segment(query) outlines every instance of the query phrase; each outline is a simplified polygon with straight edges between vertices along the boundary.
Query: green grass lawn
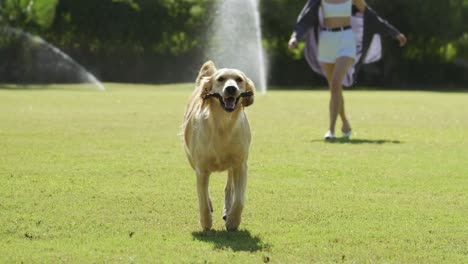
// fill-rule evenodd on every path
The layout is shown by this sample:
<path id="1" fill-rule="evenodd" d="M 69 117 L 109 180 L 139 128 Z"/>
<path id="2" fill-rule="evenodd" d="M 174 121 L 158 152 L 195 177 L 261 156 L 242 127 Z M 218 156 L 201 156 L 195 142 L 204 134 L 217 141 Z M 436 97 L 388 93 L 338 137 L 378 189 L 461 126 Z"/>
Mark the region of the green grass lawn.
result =
<path id="1" fill-rule="evenodd" d="M 58 86 L 0 89 L 0 263 L 92 263 L 96 262 L 121 263 L 316 263 L 468 263 L 468 93 L 376 91 L 346 91 L 345 98 L 354 134 L 351 140 L 322 141 L 327 126 L 328 91 L 272 91 L 265 95 L 257 95 L 255 104 L 247 109 L 253 134 L 250 158 L 247 200 L 239 232 L 225 232 L 222 215 L 225 174 L 212 174 L 210 187 L 214 208 L 214 231 L 200 232 L 194 174 L 185 157 L 179 132 L 185 105 L 192 88 L 191 84 L 154 86 L 107 84 L 107 91 L 101 92 L 79 86 Z"/>

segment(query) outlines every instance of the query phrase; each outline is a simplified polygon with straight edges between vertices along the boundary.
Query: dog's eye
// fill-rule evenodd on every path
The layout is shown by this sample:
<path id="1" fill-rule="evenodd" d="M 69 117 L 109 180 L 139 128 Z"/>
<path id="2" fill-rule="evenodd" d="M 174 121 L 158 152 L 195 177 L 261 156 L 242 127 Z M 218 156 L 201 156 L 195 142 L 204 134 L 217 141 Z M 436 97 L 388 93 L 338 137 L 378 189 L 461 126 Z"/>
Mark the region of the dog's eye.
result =
<path id="1" fill-rule="evenodd" d="M 225 78 L 224 77 L 220 77 L 216 80 L 219 82 L 224 82 L 225 80 Z"/>
<path id="2" fill-rule="evenodd" d="M 243 79 L 239 77 L 237 77 L 236 80 L 236 82 L 241 83 L 243 82 Z"/>

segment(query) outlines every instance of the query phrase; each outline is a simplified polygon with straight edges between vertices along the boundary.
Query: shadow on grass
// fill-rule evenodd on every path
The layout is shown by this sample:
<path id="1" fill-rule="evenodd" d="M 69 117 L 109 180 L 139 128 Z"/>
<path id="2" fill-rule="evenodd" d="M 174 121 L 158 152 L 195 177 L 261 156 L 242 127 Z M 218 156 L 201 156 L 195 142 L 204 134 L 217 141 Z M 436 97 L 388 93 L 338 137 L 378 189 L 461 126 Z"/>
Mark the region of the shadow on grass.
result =
<path id="1" fill-rule="evenodd" d="M 231 249 L 236 252 L 237 251 L 241 251 L 254 252 L 264 250 L 269 248 L 269 245 L 264 243 L 258 236 L 252 236 L 248 230 L 242 230 L 233 232 L 227 231 L 220 231 L 210 230 L 212 231 L 201 232 L 192 232 L 192 236 L 196 239 L 200 241 L 213 244 L 214 249 Z"/>
<path id="2" fill-rule="evenodd" d="M 359 139 L 351 138 L 353 139 L 345 138 L 334 138 L 336 139 L 324 140 L 325 139 L 317 140 L 312 140 L 312 142 L 323 142 L 333 144 L 399 144 L 404 143 L 398 140 L 391 140 L 379 139 L 373 140 L 363 139 Z"/>
<path id="3" fill-rule="evenodd" d="M 3 84 L 5 85 L 0 85 L 0 90 L 20 91 L 40 91 L 53 90 L 57 90 L 60 88 L 55 87 L 52 85 L 48 85 L 40 84 L 42 85 L 30 84 Z"/>
<path id="4" fill-rule="evenodd" d="M 24 90 L 31 89 L 30 86 L 19 84 L 0 84 L 0 89 L 3 90 Z"/>
<path id="5" fill-rule="evenodd" d="M 97 90 L 95 84 L 91 83 L 74 83 L 52 84 L 38 84 L 30 83 L 32 84 L 20 83 L 15 84 L 0 84 L 0 90 L 21 91 L 43 91 L 54 90 L 75 91 L 73 90 L 79 91 L 86 90 L 84 89 L 91 90 Z"/>

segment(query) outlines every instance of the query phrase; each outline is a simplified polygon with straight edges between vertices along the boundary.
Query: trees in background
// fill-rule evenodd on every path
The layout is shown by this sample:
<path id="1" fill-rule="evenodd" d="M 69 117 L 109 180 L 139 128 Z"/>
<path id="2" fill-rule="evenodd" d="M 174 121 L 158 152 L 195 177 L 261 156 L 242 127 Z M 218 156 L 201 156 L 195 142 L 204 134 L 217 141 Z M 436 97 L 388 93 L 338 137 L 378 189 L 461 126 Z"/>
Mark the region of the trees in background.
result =
<path id="1" fill-rule="evenodd" d="M 212 21 L 214 6 L 218 0 L 14 0 L 2 0 L 0 4 L 0 24 L 18 27 L 39 35 L 64 50 L 105 81 L 144 82 L 168 82 L 191 81 L 204 58 L 204 46 L 207 29 Z M 468 0 L 395 0 L 391 1 L 367 0 L 380 14 L 407 35 L 409 42 L 405 49 L 400 49 L 395 41 L 384 40 L 384 56 L 382 61 L 365 67 L 360 77 L 361 84 L 382 85 L 467 83 L 468 53 Z M 262 23 L 263 42 L 269 61 L 269 83 L 281 85 L 296 85 L 323 84 L 323 79 L 313 74 L 306 64 L 301 52 L 292 52 L 287 49 L 287 42 L 297 16 L 306 0 L 260 0 Z M 8 62 L 0 58 L 0 66 Z M 5 42 L 0 42 L 5 51 Z"/>
<path id="2" fill-rule="evenodd" d="M 39 31 L 42 29 L 47 29 L 52 23 L 54 18 L 56 5 L 58 0 L 2 0 L 0 3 L 0 25 L 8 25 L 13 27 L 26 28 L 30 30 Z"/>
<path id="3" fill-rule="evenodd" d="M 174 82 L 191 80 L 195 74 L 193 63 L 200 63 L 202 58 L 204 29 L 208 27 L 210 21 L 206 15 L 213 5 L 214 0 L 162 0 L 158 1 L 150 0 L 59 0 L 54 21 L 47 34 L 47 38 L 78 58 L 100 77 L 105 80 L 131 82 Z"/>

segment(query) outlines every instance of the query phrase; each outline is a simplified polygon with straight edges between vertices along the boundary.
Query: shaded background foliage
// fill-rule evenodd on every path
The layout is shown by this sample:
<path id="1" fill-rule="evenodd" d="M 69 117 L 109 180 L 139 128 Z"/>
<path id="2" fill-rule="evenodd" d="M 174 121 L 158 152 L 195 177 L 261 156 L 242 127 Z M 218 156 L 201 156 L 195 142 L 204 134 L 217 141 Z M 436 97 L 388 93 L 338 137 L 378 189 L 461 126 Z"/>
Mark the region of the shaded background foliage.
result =
<path id="1" fill-rule="evenodd" d="M 121 82 L 145 82 L 156 83 L 192 81 L 198 68 L 205 59 L 204 48 L 207 29 L 211 24 L 216 0 L 8 0 L 0 0 L 0 24 L 22 29 L 41 36 L 70 55 L 104 81 Z M 401 50 L 394 40 L 384 39 L 384 55 L 381 61 L 364 67 L 359 77 L 359 84 L 382 86 L 468 84 L 468 0 L 395 0 L 391 1 L 367 0 L 380 14 L 407 35 L 410 43 Z M 287 49 L 287 42 L 297 16 L 306 0 L 260 0 L 263 41 L 269 64 L 269 83 L 276 85 L 300 85 L 323 84 L 324 80 L 311 72 L 302 56 L 302 49 L 292 52 Z M 0 82 L 19 81 L 11 77 L 15 69 L 12 65 L 26 64 L 24 52 L 17 49 L 18 43 L 6 40 L 3 35 L 0 39 Z M 22 58 L 21 63 L 12 63 Z"/>

